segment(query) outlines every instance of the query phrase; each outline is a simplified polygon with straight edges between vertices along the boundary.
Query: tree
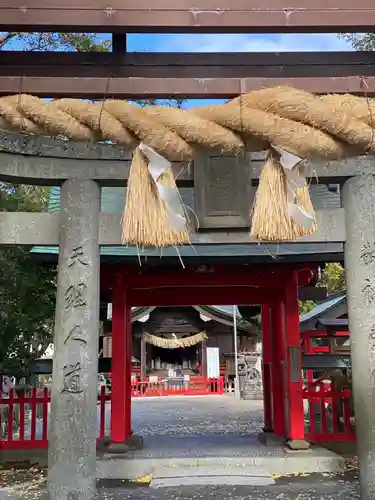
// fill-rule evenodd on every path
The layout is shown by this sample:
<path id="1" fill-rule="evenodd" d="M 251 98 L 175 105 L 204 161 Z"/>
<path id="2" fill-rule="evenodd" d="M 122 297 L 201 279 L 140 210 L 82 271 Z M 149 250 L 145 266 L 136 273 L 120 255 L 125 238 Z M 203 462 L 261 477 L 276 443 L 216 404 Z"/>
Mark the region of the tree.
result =
<path id="1" fill-rule="evenodd" d="M 340 263 L 327 263 L 324 268 L 320 280 L 320 284 L 326 286 L 329 294 L 340 292 L 346 290 L 345 271 Z"/>
<path id="2" fill-rule="evenodd" d="M 0 249 L 0 372 L 23 373 L 27 370 L 29 361 L 41 356 L 52 340 L 52 335 L 55 301 L 55 266 L 37 263 L 33 258 L 28 247 L 14 247 L 10 249 Z M 111 49 L 111 39 L 103 39 L 100 35 L 61 33 L 39 33 L 1 32 L 0 37 L 0 50 L 23 50 L 40 51 L 44 50 L 55 51 L 59 50 L 85 52 L 89 51 L 104 52 Z M 43 188 L 0 183 L 0 211 L 40 211 L 45 209 L 49 191 Z"/>
<path id="3" fill-rule="evenodd" d="M 55 300 L 55 271 L 54 266 L 40 264 L 33 259 L 28 248 L 22 247 L 14 247 L 9 249 L 0 248 L 0 373 L 24 373 L 27 369 L 29 361 L 43 354 L 51 341 Z M 0 211 L 39 211 L 44 209 L 47 197 L 45 189 L 26 186 L 16 186 L 2 183 L 0 187 Z"/>
<path id="4" fill-rule="evenodd" d="M 0 372 L 23 373 L 31 360 L 41 356 L 52 341 L 52 333 L 55 302 L 55 266 L 37 263 L 31 256 L 28 248 L 15 247 L 10 249 L 0 249 Z M 0 32 L 0 50 L 57 51 L 98 52 L 106 52 L 111 50 L 111 39 L 96 34 L 82 33 L 42 33 Z M 41 188 L 0 183 L 0 211 L 39 211 L 45 209 L 49 191 Z M 184 100 L 172 99 L 159 101 L 138 101 L 139 105 L 160 104 L 176 107 L 183 107 Z"/>
<path id="5" fill-rule="evenodd" d="M 353 48 L 358 51 L 371 51 L 375 50 L 375 33 L 360 34 L 354 33 L 356 34 L 345 34 L 341 35 L 342 38 L 352 45 Z"/>
<path id="6" fill-rule="evenodd" d="M 345 272 L 343 268 L 340 263 L 327 263 L 323 269 L 319 280 L 318 285 L 327 287 L 328 294 L 331 294 L 343 291 L 346 289 Z M 299 310 L 300 314 L 308 313 L 309 312 L 316 307 L 316 303 L 313 301 L 299 301 Z"/>
<path id="7" fill-rule="evenodd" d="M 316 303 L 314 301 L 308 300 L 306 301 L 299 301 L 299 314 L 301 315 L 309 312 L 315 308 L 316 307 Z"/>
<path id="8" fill-rule="evenodd" d="M 60 50 L 67 51 L 90 52 L 106 52 L 111 50 L 111 39 L 104 39 L 101 35 L 84 33 L 35 33 L 13 32 L 0 32 L 0 50 L 11 50 L 16 46 L 17 50 L 40 51 L 56 51 Z"/>

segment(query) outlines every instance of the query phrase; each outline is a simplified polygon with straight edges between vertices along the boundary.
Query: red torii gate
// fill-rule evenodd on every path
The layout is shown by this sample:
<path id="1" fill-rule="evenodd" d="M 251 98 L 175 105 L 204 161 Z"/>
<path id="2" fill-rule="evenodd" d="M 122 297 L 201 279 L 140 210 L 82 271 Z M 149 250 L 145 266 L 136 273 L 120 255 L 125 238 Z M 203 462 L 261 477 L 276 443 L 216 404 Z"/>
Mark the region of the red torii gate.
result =
<path id="1" fill-rule="evenodd" d="M 317 266 L 305 265 L 301 267 L 275 264 L 264 266 L 209 266 L 180 268 L 172 267 L 146 267 L 138 269 L 133 267 L 102 267 L 101 285 L 112 293 L 112 385 L 111 408 L 111 441 L 119 451 L 131 434 L 131 367 L 132 343 L 131 307 L 137 305 L 177 306 L 204 303 L 262 304 L 263 370 L 264 396 L 264 430 L 285 438 L 292 449 L 306 449 L 302 388 L 301 351 L 298 302 L 298 287 L 308 285 L 317 273 Z"/>

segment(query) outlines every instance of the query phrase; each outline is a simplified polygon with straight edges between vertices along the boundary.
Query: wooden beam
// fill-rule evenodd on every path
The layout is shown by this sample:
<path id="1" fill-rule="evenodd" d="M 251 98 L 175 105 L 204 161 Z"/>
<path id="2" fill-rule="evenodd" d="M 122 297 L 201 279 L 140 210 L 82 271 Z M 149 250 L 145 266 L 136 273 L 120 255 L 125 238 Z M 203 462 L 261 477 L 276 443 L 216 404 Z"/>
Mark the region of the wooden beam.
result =
<path id="1" fill-rule="evenodd" d="M 275 290 L 282 288 L 281 280 L 292 269 L 297 269 L 300 284 L 299 291 L 310 287 L 311 279 L 316 275 L 318 267 L 313 263 L 289 263 L 285 262 L 280 266 L 270 269 L 261 264 L 240 264 L 216 263 L 210 266 L 189 264 L 183 269 L 179 266 L 165 264 L 161 267 L 146 264 L 139 272 L 140 268 L 132 267 L 124 263 L 120 264 L 121 272 L 127 275 L 127 284 L 135 290 L 147 291 L 156 289 L 162 292 L 171 288 L 178 289 L 185 287 L 198 287 L 198 282 L 209 291 L 214 287 L 236 287 L 253 289 L 262 286 Z M 113 289 L 114 277 L 120 265 L 102 264 L 100 280 L 102 289 L 110 295 Z M 187 274 L 186 268 L 191 271 L 193 278 L 186 278 Z M 243 296 L 239 303 L 249 304 Z M 272 284 L 268 281 L 272 277 Z"/>
<path id="2" fill-rule="evenodd" d="M 240 303 L 257 304 L 262 303 L 269 299 L 270 297 L 270 291 L 259 290 L 249 287 L 213 287 L 209 288 L 203 287 L 195 287 L 185 288 L 152 289 L 148 290 L 135 290 L 130 293 L 130 299 L 132 306 L 155 306 L 159 307 L 166 306 L 180 306 L 203 305 L 208 302 L 214 304 L 228 305 Z M 274 297 L 272 293 L 271 297 Z"/>
<path id="3" fill-rule="evenodd" d="M 239 287 L 260 289 L 265 288 L 268 290 L 282 290 L 285 282 L 296 267 L 288 265 L 278 266 L 263 266 L 241 265 L 237 266 L 223 265 L 215 265 L 213 266 L 188 266 L 184 269 L 177 267 L 152 268 L 139 270 L 133 267 L 124 268 L 123 272 L 127 274 L 126 281 L 129 289 L 141 291 L 170 289 L 203 287 L 207 289 L 207 294 L 211 293 L 212 288 L 219 287 Z M 305 267 L 296 271 L 300 274 L 305 272 Z"/>
<path id="4" fill-rule="evenodd" d="M 233 0 L 229 3 L 225 0 L 159 0 L 155 3 L 148 0 L 112 0 L 108 4 L 98 0 L 49 0 L 47 4 L 44 0 L 23 0 L 22 6 L 9 0 L 2 0 L 0 11 L 0 30 L 5 31 L 60 31 L 119 32 L 188 32 L 215 32 L 219 33 L 254 32 L 266 33 L 275 32 L 331 32 L 336 33 L 352 31 L 368 32 L 375 28 L 375 7 L 373 0 L 306 0 L 301 4 L 301 0 Z"/>
<path id="5" fill-rule="evenodd" d="M 126 52 L 127 48 L 127 37 L 126 33 L 113 33 L 112 36 L 112 49 L 113 53 L 120 54 L 122 54 Z M 105 56 L 107 56 L 110 54 L 106 53 L 101 53 Z"/>
<path id="6" fill-rule="evenodd" d="M 90 53 L 79 52 L 38 52 L 0 51 L 0 76 L 106 78 L 110 75 L 114 78 L 271 78 L 322 77 L 375 76 L 375 52 L 308 52 L 250 53 L 148 53 L 140 52 L 126 53 L 126 34 L 113 34 L 113 53 L 94 52 Z"/>
<path id="7" fill-rule="evenodd" d="M 59 246 L 59 213 L 0 212 L 0 245 L 22 245 L 31 246 L 35 245 L 50 246 Z M 307 242 L 312 243 L 345 242 L 345 232 L 344 209 L 328 209 L 317 211 L 316 216 L 318 228 L 315 234 L 301 238 L 297 241 L 301 243 Z M 211 231 L 199 232 L 191 236 L 192 245 L 227 244 L 251 244 L 258 245 L 259 243 L 251 238 L 248 231 Z M 101 213 L 100 222 L 100 246 L 121 246 L 121 213 Z"/>
<path id="8" fill-rule="evenodd" d="M 317 321 L 316 328 L 317 330 L 322 332 L 326 332 L 327 333 L 332 334 L 339 331 L 348 331 L 349 327 L 348 319 L 327 319 L 321 318 Z"/>
<path id="9" fill-rule="evenodd" d="M 327 298 L 328 293 L 326 287 L 314 287 L 308 286 L 306 287 L 300 287 L 299 290 L 299 300 L 304 301 L 309 301 L 320 302 Z"/>
<path id="10" fill-rule="evenodd" d="M 291 272 L 296 271 L 302 287 L 308 285 L 317 269 L 316 264 L 285 264 L 278 266 L 255 265 L 249 264 L 239 264 L 188 265 L 183 268 L 175 265 L 155 266 L 147 264 L 141 268 L 127 265 L 123 265 L 121 271 L 126 277 L 126 282 L 129 290 L 134 291 L 167 290 L 171 288 L 176 289 L 202 287 L 209 292 L 215 287 L 252 288 L 255 292 L 265 287 L 269 290 L 282 290 L 284 281 L 290 276 Z M 119 268 L 111 266 L 105 266 L 101 273 L 101 283 L 108 291 L 113 289 L 114 277 Z M 242 303 L 247 303 L 245 298 L 241 298 Z"/>
<path id="11" fill-rule="evenodd" d="M 207 302 L 224 305 L 239 304 L 262 304 L 271 299 L 276 297 L 277 292 L 273 295 L 268 291 L 259 290 L 249 287 L 217 287 L 209 289 L 203 288 L 185 288 L 157 289 L 134 291 L 130 293 L 130 300 L 133 306 L 187 306 L 192 305 L 192 300 L 197 305 L 202 305 Z M 311 287 L 299 288 L 300 296 L 303 290 L 319 290 Z M 312 299 L 300 298 L 302 300 L 314 300 Z"/>
<path id="12" fill-rule="evenodd" d="M 336 93 L 340 94 L 351 93 L 357 95 L 375 96 L 375 76 L 366 77 L 366 85 L 361 77 L 357 76 L 337 77 L 311 77 L 269 78 L 252 77 L 236 78 L 161 78 L 130 77 L 126 78 L 92 78 L 66 77 L 0 76 L 0 95 L 14 95 L 22 92 L 45 98 L 63 98 L 70 97 L 100 100 L 104 98 L 133 99 L 174 98 L 186 98 L 203 99 L 212 98 L 223 99 L 236 97 L 240 94 L 268 87 L 281 86 L 291 86 L 316 94 Z"/>

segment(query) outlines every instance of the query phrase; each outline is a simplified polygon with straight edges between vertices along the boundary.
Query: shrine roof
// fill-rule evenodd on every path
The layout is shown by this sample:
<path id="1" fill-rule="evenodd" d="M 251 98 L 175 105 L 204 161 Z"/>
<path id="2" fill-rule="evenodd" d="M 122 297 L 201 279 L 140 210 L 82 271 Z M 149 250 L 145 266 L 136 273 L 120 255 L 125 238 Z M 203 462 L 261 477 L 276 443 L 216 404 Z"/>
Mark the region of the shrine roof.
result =
<path id="1" fill-rule="evenodd" d="M 193 305 L 192 307 L 200 313 L 201 317 L 221 323 L 229 326 L 233 326 L 233 306 L 219 305 L 205 305 L 201 306 Z M 147 321 L 149 314 L 157 307 L 153 306 L 147 307 L 132 307 L 132 321 Z M 243 327 L 244 320 L 237 307 L 235 307 L 236 320 L 239 328 Z M 111 311 L 109 311 L 108 319 L 111 319 Z"/>
<path id="2" fill-rule="evenodd" d="M 331 295 L 325 300 L 319 304 L 313 309 L 307 313 L 302 314 L 300 317 L 300 324 L 302 332 L 307 330 L 314 329 L 318 320 L 322 318 L 331 319 L 335 319 L 342 315 L 347 313 L 346 295 L 346 291 Z"/>

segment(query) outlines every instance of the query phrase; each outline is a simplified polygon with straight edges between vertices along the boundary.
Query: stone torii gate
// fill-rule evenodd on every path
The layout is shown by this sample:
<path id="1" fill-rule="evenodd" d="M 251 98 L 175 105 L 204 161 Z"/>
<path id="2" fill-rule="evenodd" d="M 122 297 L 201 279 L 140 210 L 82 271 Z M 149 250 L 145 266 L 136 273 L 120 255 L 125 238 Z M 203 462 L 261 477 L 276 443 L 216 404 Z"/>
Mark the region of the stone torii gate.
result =
<path id="1" fill-rule="evenodd" d="M 120 245 L 120 214 L 101 213 L 100 198 L 101 186 L 123 185 L 128 175 L 129 154 L 117 147 L 98 145 L 89 146 L 43 138 L 26 137 L 2 132 L 0 139 L 0 180 L 45 185 L 61 185 L 60 213 L 0 213 L 0 245 L 50 245 L 59 247 L 59 255 L 52 396 L 52 414 L 49 436 L 49 489 L 52 500 L 93 500 L 95 493 L 96 461 L 95 439 L 96 435 L 97 357 L 99 329 L 100 245 Z M 304 239 L 306 245 L 329 245 L 337 257 L 345 247 L 345 265 L 347 276 L 349 316 L 353 363 L 353 379 L 359 456 L 361 461 L 361 482 L 364 499 L 375 499 L 375 411 L 373 403 L 375 392 L 375 348 L 374 344 L 375 310 L 375 162 L 367 156 L 316 167 L 318 182 L 343 184 L 342 194 L 343 208 L 317 211 L 318 232 Z M 272 374 L 267 371 L 267 380 L 273 379 L 273 411 L 266 405 L 265 413 L 266 427 L 279 435 L 285 434 L 284 418 L 280 413 L 287 411 L 290 425 L 294 430 L 293 441 L 303 440 L 303 421 L 301 426 L 301 408 L 298 399 L 291 399 L 287 410 L 284 406 L 282 359 L 290 376 L 291 388 L 298 393 L 301 389 L 299 354 L 299 329 L 291 325 L 295 340 L 283 345 L 273 344 L 272 351 L 268 350 L 264 363 L 270 366 Z M 297 304 L 297 289 L 295 284 L 286 288 L 282 300 L 267 301 L 263 295 L 263 317 L 268 315 L 274 341 L 284 321 L 296 321 L 285 313 L 287 303 Z M 261 245 L 249 240 L 248 231 L 235 232 L 219 231 L 196 234 L 194 244 L 249 242 L 253 249 L 264 254 L 271 251 L 285 257 L 283 246 Z M 195 179 L 192 167 L 185 167 L 179 182 L 192 183 L 197 194 L 206 179 Z M 130 318 L 130 300 L 124 303 L 125 313 L 120 320 L 124 334 L 119 341 L 126 353 L 126 326 Z M 258 154 L 241 166 L 255 180 L 259 174 Z M 124 396 L 116 405 L 124 412 L 129 392 L 126 386 L 128 381 L 124 372 L 119 395 Z M 311 255 L 295 255 L 294 262 L 327 260 L 327 253 Z M 230 170 L 237 162 L 228 157 L 225 163 Z M 210 157 L 202 157 L 196 161 L 201 168 Z M 242 283 L 255 284 L 245 272 Z M 187 269 L 184 277 L 192 282 L 194 278 Z M 140 294 L 133 293 L 133 300 L 139 300 Z M 149 292 L 149 300 L 156 296 Z M 300 243 L 291 243 L 296 248 Z"/>

